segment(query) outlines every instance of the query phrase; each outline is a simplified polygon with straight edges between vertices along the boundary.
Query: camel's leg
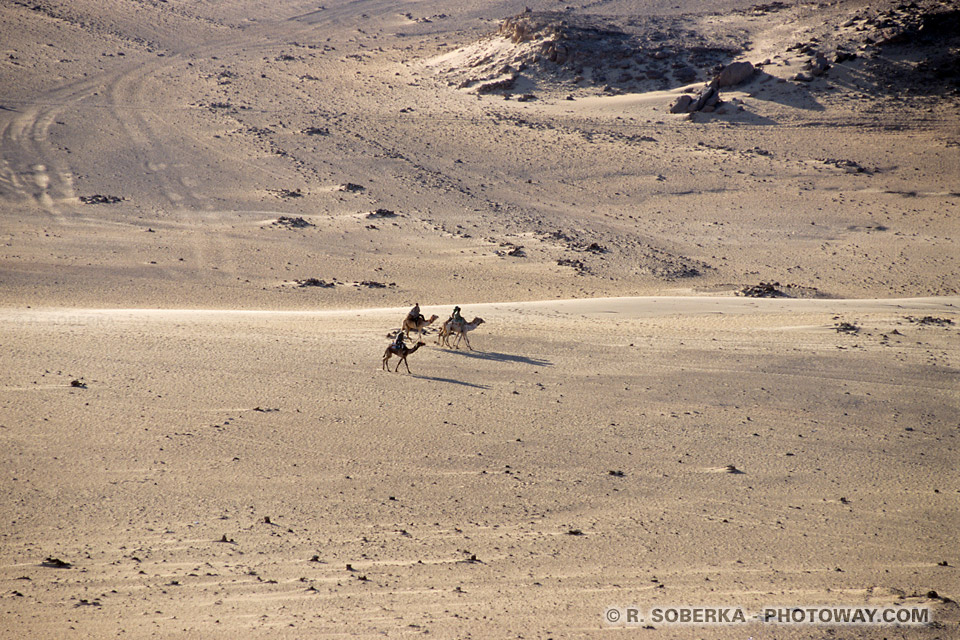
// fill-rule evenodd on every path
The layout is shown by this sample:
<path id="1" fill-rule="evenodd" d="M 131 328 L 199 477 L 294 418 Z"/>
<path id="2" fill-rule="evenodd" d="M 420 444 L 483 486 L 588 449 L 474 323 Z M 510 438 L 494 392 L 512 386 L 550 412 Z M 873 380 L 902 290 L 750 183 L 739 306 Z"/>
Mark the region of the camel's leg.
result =
<path id="1" fill-rule="evenodd" d="M 471 344 L 470 346 L 469 340 L 467 334 L 467 332 L 464 332 L 461 334 L 469 350 L 473 350 Z"/>
<path id="2" fill-rule="evenodd" d="M 388 370 L 388 364 L 387 364 L 391 354 L 390 353 L 389 349 L 387 349 L 384 354 L 383 358 L 382 367 L 383 370 Z"/>
<path id="3" fill-rule="evenodd" d="M 403 362 L 406 367 L 408 374 L 411 373 L 408 362 L 406 357 L 404 357 Z"/>

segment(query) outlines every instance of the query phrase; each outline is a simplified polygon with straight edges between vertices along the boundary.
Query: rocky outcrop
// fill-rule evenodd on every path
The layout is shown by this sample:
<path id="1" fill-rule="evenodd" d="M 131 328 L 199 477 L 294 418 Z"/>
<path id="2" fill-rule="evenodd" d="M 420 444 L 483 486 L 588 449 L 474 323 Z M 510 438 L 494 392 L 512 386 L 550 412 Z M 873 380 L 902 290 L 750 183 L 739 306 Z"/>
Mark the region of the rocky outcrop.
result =
<path id="1" fill-rule="evenodd" d="M 752 63 L 744 61 L 732 63 L 726 66 L 715 76 L 713 80 L 702 88 L 696 98 L 686 94 L 679 96 L 670 109 L 671 113 L 713 112 L 721 103 L 720 88 L 734 86 L 742 83 L 754 76 L 755 68 Z"/>
<path id="2" fill-rule="evenodd" d="M 713 68 L 740 53 L 741 40 L 728 34 L 688 39 L 689 27 L 682 19 L 673 17 L 649 17 L 642 20 L 615 20 L 605 17 L 566 12 L 537 12 L 529 10 L 503 20 L 495 32 L 475 42 L 427 61 L 426 66 L 445 78 L 449 86 L 479 94 L 554 94 L 558 95 L 637 92 L 668 89 L 673 86 L 690 84 L 704 78 L 702 70 Z"/>

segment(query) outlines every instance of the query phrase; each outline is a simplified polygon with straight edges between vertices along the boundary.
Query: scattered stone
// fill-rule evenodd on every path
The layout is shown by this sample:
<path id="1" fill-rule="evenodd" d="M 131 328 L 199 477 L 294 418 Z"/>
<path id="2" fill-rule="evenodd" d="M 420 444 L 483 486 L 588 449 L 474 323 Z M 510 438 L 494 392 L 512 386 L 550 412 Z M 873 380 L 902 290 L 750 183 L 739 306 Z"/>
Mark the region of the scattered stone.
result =
<path id="1" fill-rule="evenodd" d="M 621 470 L 609 470 L 608 473 L 610 476 L 619 477 L 625 477 L 625 473 Z"/>
<path id="2" fill-rule="evenodd" d="M 314 226 L 314 225 L 306 220 L 302 217 L 296 217 L 280 216 L 274 224 L 277 225 L 286 226 L 292 228 L 304 228 Z"/>
<path id="3" fill-rule="evenodd" d="M 49 568 L 67 569 L 72 568 L 72 564 L 55 557 L 47 557 L 40 565 Z"/>
<path id="4" fill-rule="evenodd" d="M 841 322 L 836 325 L 835 328 L 838 333 L 856 334 L 860 331 L 860 327 L 850 323 L 846 322 Z"/>
<path id="5" fill-rule="evenodd" d="M 502 257 L 506 256 L 513 257 L 526 257 L 523 246 L 521 245 L 514 245 L 513 243 L 505 242 L 500 245 L 507 248 L 500 250 L 495 250 L 495 255 Z"/>
<path id="6" fill-rule="evenodd" d="M 587 246 L 584 250 L 588 252 L 600 254 L 609 252 L 607 248 L 595 242 L 593 242 Z"/>
<path id="7" fill-rule="evenodd" d="M 366 280 L 355 283 L 357 287 L 376 288 L 378 289 L 383 288 L 392 288 L 397 286 L 396 283 L 386 283 L 375 281 L 368 281 Z"/>
<path id="8" fill-rule="evenodd" d="M 361 192 L 365 190 L 364 186 L 353 183 L 347 183 L 341 184 L 338 188 L 339 191 L 344 192 L 349 192 L 354 193 Z"/>
<path id="9" fill-rule="evenodd" d="M 299 188 L 294 190 L 284 189 L 273 189 L 267 190 L 273 193 L 280 198 L 298 198 L 304 195 Z"/>
<path id="10" fill-rule="evenodd" d="M 384 218 L 393 218 L 398 216 L 398 214 L 391 210 L 383 208 L 379 208 L 374 211 L 369 213 L 365 216 L 369 219 Z"/>
<path id="11" fill-rule="evenodd" d="M 950 319 L 931 316 L 925 316 L 921 318 L 916 318 L 909 315 L 906 319 L 911 322 L 922 325 L 927 325 L 944 326 L 953 325 L 954 321 Z"/>
<path id="12" fill-rule="evenodd" d="M 589 270 L 585 264 L 581 260 L 566 258 L 561 258 L 556 261 L 559 266 L 568 266 L 573 268 L 580 274 L 585 274 L 589 272 Z"/>
<path id="13" fill-rule="evenodd" d="M 842 169 L 848 173 L 861 173 L 872 174 L 873 172 L 864 167 L 855 161 L 849 160 L 828 158 L 823 160 L 824 164 L 830 165 L 840 169 Z"/>
<path id="14" fill-rule="evenodd" d="M 312 287 L 331 288 L 336 286 L 336 282 L 330 282 L 320 279 L 311 277 L 311 278 L 295 280 L 299 287 Z"/>
<path id="15" fill-rule="evenodd" d="M 840 50 L 835 53 L 834 60 L 834 64 L 839 64 L 858 58 L 856 53 Z"/>
<path id="16" fill-rule="evenodd" d="M 566 532 L 567 535 L 576 536 L 582 536 L 585 534 L 579 529 L 571 529 Z"/>
<path id="17" fill-rule="evenodd" d="M 85 389 L 87 388 L 87 384 L 81 380 L 79 379 L 75 379 L 71 381 L 71 387 Z"/>
<path id="18" fill-rule="evenodd" d="M 791 297 L 779 288 L 780 282 L 767 283 L 761 282 L 761 284 L 745 287 L 738 292 L 739 295 L 747 297 L 763 298 L 786 297 Z"/>
<path id="19" fill-rule="evenodd" d="M 810 61 L 805 65 L 805 69 L 814 77 L 818 77 L 824 74 L 830 67 L 830 65 L 823 53 L 818 51 Z"/>
<path id="20" fill-rule="evenodd" d="M 724 472 L 731 474 L 743 474 L 744 472 L 736 467 L 734 464 L 729 464 L 724 467 Z"/>
<path id="21" fill-rule="evenodd" d="M 102 603 L 98 600 L 94 600 L 80 599 L 78 603 L 74 607 L 91 606 L 102 607 Z"/>
<path id="22" fill-rule="evenodd" d="M 319 135 L 324 136 L 329 135 L 329 130 L 326 128 L 314 127 L 310 127 L 302 131 L 306 135 Z"/>
<path id="23" fill-rule="evenodd" d="M 515 85 L 517 78 L 517 74 L 512 74 L 507 77 L 492 81 L 479 84 L 476 88 L 476 94 L 486 94 L 501 91 L 506 91 L 512 89 Z"/>
<path id="24" fill-rule="evenodd" d="M 79 198 L 82 203 L 87 204 L 115 204 L 123 201 L 125 198 L 111 195 L 96 194 L 89 196 L 80 196 Z"/>

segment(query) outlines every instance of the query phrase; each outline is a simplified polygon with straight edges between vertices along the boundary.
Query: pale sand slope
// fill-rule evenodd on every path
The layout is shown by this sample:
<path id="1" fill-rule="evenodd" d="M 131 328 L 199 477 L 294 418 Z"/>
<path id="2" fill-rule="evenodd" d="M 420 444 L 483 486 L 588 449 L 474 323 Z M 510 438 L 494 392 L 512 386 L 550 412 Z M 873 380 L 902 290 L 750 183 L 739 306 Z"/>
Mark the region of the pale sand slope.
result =
<path id="1" fill-rule="evenodd" d="M 921 325 L 907 319 L 929 316 L 960 322 L 957 297 L 889 300 L 758 300 L 726 297 L 606 299 L 465 306 L 465 314 L 487 320 L 473 335 L 474 352 L 439 349 L 431 342 L 409 357 L 413 375 L 382 372 L 379 358 L 404 308 L 310 312 L 39 309 L 0 311 L 4 348 L 0 370 L 2 514 L 0 637 L 320 637 L 621 637 L 600 618 L 607 605 L 716 604 L 754 609 L 775 604 L 898 604 L 931 606 L 937 626 L 909 631 L 878 627 L 840 631 L 839 637 L 951 638 L 960 619 L 957 605 L 925 597 L 929 591 L 958 595 L 958 325 Z M 660 627 L 649 637 L 823 638 L 824 628 Z M 40 566 L 48 556 L 72 563 L 70 570 Z M 423 313 L 446 316 L 449 307 L 423 305 Z M 841 321 L 860 326 L 858 334 L 837 333 Z"/>
<path id="2" fill-rule="evenodd" d="M 770 64 L 750 83 L 725 92 L 728 114 L 669 115 L 680 86 L 606 96 L 602 82 L 578 87 L 574 101 L 562 99 L 567 89 L 540 92 L 532 103 L 450 87 L 428 62 L 495 32 L 500 19 L 524 10 L 525 2 L 419 2 L 412 6 L 368 0 L 347 3 L 223 1 L 215 3 L 40 0 L 0 5 L 4 53 L 0 60 L 0 298 L 9 303 L 79 306 L 333 308 L 396 305 L 417 300 L 476 302 L 709 291 L 778 280 L 839 297 L 955 295 L 960 281 L 957 239 L 960 107 L 951 84 L 912 85 L 924 53 L 907 48 L 858 48 L 867 37 L 882 37 L 862 20 L 898 4 L 851 1 L 817 7 L 787 3 L 764 14 L 748 2 L 610 2 L 572 10 L 624 25 L 631 21 L 664 31 L 658 45 L 683 53 L 696 33 L 743 50 L 736 57 Z M 810 84 L 788 80 L 803 68 L 804 56 L 794 46 L 817 38 L 826 53 L 840 41 L 859 54 Z M 343 283 L 331 290 L 295 290 L 289 283 L 311 277 Z M 315 226 L 294 230 L 270 224 L 282 215 L 303 216 Z M 634 56 L 644 64 L 672 65 L 648 48 Z M 84 204 L 79 198 L 99 195 L 123 198 L 114 204 Z M 368 219 L 378 207 L 397 212 L 396 219 Z M 353 285 L 366 280 L 395 286 L 377 290 Z M 550 87 L 550 74 L 526 71 Z M 500 256 L 518 244 L 524 256 Z M 338 191 L 347 182 L 363 190 Z"/>

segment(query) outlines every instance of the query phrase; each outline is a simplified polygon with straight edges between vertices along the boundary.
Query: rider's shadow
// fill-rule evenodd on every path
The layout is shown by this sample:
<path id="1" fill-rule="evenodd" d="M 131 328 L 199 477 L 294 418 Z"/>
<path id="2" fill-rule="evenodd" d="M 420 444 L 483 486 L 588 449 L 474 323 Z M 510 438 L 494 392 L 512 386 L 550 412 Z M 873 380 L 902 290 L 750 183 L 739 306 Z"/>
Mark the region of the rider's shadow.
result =
<path id="1" fill-rule="evenodd" d="M 458 354 L 466 357 L 503 362 L 512 362 L 537 366 L 551 366 L 554 364 L 547 360 L 525 356 L 495 352 L 464 351 L 458 350 L 447 350 L 448 353 Z"/>

